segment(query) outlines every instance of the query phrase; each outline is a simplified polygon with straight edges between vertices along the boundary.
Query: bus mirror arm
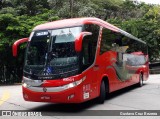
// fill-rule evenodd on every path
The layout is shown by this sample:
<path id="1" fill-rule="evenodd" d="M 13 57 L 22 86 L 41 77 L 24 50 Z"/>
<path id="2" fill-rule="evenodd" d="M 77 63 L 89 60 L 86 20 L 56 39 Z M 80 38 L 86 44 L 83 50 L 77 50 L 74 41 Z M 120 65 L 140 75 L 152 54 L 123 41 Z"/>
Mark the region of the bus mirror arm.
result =
<path id="1" fill-rule="evenodd" d="M 23 43 L 28 42 L 28 38 L 23 38 L 21 39 L 20 39 L 15 42 L 14 43 L 12 46 L 12 52 L 14 57 L 18 56 L 17 55 L 18 46 Z"/>
<path id="2" fill-rule="evenodd" d="M 85 36 L 92 35 L 92 33 L 90 32 L 82 32 L 76 37 L 75 44 L 75 51 L 80 52 L 82 49 L 82 42 Z"/>

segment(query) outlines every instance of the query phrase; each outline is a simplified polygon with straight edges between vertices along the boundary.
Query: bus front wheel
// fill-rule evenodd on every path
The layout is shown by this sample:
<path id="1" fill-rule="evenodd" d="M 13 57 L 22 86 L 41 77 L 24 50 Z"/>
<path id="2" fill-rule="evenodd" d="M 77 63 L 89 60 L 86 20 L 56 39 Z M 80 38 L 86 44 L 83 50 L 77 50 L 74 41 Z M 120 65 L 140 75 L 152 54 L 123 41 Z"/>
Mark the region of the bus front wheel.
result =
<path id="1" fill-rule="evenodd" d="M 97 101 L 99 104 L 103 104 L 105 100 L 106 95 L 105 88 L 105 84 L 103 80 L 101 83 L 100 90 L 100 94 L 98 98 L 97 97 Z"/>

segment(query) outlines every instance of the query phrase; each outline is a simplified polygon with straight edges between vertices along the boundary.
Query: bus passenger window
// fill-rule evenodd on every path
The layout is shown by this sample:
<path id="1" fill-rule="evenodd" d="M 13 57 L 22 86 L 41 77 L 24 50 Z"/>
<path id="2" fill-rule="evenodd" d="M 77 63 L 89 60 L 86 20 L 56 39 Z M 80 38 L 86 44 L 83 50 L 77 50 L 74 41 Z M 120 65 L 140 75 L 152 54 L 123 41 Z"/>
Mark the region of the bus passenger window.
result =
<path id="1" fill-rule="evenodd" d="M 100 54 L 102 54 L 106 52 L 111 50 L 114 51 L 118 51 L 119 46 L 123 45 L 122 44 L 120 35 L 115 32 L 105 28 L 103 28 L 102 35 L 101 45 L 100 50 Z"/>

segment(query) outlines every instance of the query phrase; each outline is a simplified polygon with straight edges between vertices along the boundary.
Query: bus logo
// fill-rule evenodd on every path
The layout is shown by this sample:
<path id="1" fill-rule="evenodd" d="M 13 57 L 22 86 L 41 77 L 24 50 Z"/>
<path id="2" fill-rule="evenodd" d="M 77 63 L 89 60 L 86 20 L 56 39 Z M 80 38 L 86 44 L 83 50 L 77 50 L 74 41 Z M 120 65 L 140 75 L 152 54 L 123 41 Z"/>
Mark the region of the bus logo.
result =
<path id="1" fill-rule="evenodd" d="M 47 88 L 44 87 L 43 90 L 45 92 L 47 92 Z"/>

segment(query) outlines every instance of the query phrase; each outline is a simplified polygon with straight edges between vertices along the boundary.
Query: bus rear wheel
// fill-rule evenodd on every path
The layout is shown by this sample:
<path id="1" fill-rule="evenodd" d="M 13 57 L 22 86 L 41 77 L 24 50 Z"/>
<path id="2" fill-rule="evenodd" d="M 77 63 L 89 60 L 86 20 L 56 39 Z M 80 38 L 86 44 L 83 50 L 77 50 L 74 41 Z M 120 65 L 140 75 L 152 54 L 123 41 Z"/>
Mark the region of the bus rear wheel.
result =
<path id="1" fill-rule="evenodd" d="M 138 86 L 141 87 L 143 86 L 143 75 L 141 73 L 139 76 L 139 81 Z"/>
<path id="2" fill-rule="evenodd" d="M 100 90 L 100 94 L 98 98 L 97 97 L 97 101 L 99 104 L 103 104 L 105 100 L 106 95 L 105 88 L 105 84 L 103 80 L 101 83 Z"/>

